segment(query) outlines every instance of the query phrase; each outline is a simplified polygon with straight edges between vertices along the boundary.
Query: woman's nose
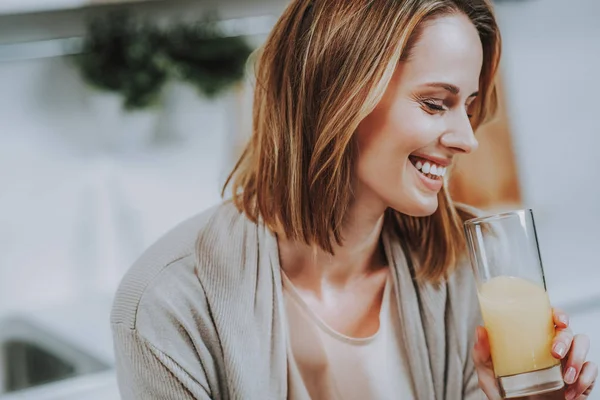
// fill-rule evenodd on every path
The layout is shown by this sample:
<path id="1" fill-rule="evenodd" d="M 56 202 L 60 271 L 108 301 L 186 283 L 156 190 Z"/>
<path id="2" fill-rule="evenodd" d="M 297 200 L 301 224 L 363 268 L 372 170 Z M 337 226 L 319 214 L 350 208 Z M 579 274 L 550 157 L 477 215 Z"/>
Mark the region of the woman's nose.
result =
<path id="1" fill-rule="evenodd" d="M 470 121 L 467 115 L 459 117 L 457 122 L 453 128 L 448 130 L 441 136 L 440 141 L 443 146 L 448 148 L 457 153 L 468 154 L 476 150 L 478 146 L 478 142 L 476 138 Z"/>

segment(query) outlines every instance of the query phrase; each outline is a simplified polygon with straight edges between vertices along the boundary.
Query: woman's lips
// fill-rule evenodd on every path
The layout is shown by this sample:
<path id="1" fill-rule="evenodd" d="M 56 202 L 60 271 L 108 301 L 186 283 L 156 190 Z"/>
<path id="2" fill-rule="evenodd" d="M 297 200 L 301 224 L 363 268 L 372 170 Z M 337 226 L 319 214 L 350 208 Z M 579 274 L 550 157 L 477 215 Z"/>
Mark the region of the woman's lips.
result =
<path id="1" fill-rule="evenodd" d="M 411 165 L 413 166 L 415 173 L 421 181 L 425 187 L 427 189 L 431 191 L 436 192 L 440 191 L 443 185 L 443 176 L 446 172 L 446 168 L 426 161 L 425 162 L 421 159 L 417 159 L 413 161 L 411 156 Z M 427 173 L 425 172 L 429 169 Z"/>
<path id="2" fill-rule="evenodd" d="M 417 170 L 430 179 L 436 180 L 437 179 L 441 179 L 446 175 L 447 167 L 433 162 L 431 160 L 416 156 L 410 156 L 409 158 L 412 164 Z"/>

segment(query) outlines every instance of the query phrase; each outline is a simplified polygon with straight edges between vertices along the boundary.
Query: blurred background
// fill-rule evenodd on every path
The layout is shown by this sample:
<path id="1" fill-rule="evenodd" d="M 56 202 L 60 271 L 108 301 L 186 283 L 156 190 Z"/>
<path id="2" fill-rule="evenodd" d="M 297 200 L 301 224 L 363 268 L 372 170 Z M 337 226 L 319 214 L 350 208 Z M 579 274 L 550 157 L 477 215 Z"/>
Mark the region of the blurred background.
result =
<path id="1" fill-rule="evenodd" d="M 118 399 L 108 321 L 112 297 L 123 274 L 144 249 L 178 222 L 219 202 L 221 186 L 250 130 L 252 87 L 247 58 L 263 42 L 287 0 L 170 0 L 138 1 L 100 0 L 0 0 L 0 399 Z M 570 312 L 574 329 L 592 336 L 591 358 L 600 362 L 600 272 L 596 250 L 600 243 L 600 173 L 595 164 L 600 147 L 600 115 L 596 107 L 600 89 L 600 0 L 515 0 L 495 2 L 504 40 L 503 63 L 499 82 L 502 100 L 499 118 L 479 131 L 480 150 L 458 164 L 450 186 L 456 199 L 491 211 L 527 207 L 534 208 L 549 292 L 554 305 Z"/>

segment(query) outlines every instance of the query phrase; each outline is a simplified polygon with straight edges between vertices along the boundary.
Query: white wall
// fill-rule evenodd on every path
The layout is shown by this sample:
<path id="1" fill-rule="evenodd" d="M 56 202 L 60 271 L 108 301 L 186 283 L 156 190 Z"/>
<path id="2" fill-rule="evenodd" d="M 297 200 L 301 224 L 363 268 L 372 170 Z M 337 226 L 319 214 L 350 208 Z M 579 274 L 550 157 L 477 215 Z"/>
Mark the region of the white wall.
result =
<path id="1" fill-rule="evenodd" d="M 0 135 L 0 248 L 0 306 L 35 306 L 90 290 L 111 287 L 122 271 L 123 263 L 129 263 L 142 249 L 177 221 L 218 201 L 218 188 L 224 167 L 228 122 L 227 98 L 211 103 L 200 99 L 193 91 L 180 88 L 175 105 L 180 126 L 169 126 L 179 132 L 178 141 L 143 153 L 115 154 L 92 150 L 83 146 L 105 132 L 104 127 L 115 129 L 117 124 L 106 125 L 101 116 L 93 112 L 86 102 L 93 93 L 81 85 L 74 71 L 63 64 L 63 60 L 53 60 L 0 65 L 0 120 L 2 124 Z M 136 134 L 119 130 L 118 135 Z"/>
<path id="2" fill-rule="evenodd" d="M 112 292 L 125 270 L 144 248 L 179 221 L 219 201 L 220 186 L 231 161 L 229 155 L 232 130 L 236 128 L 235 98 L 231 94 L 214 101 L 203 99 L 191 87 L 171 84 L 165 93 L 163 106 L 154 112 L 163 141 L 138 151 L 133 148 L 124 153 L 102 151 L 100 138 L 130 138 L 141 135 L 142 128 L 132 127 L 130 119 L 110 113 L 110 103 L 84 84 L 66 57 L 0 63 L 0 315 L 15 311 L 32 310 L 57 304 L 91 292 Z M 87 11 L 70 11 L 58 13 L 0 17 L 0 44 L 81 34 Z M 141 6 L 139 10 L 159 17 L 200 15 L 206 6 L 219 1 L 164 1 Z M 221 15 L 227 18 L 278 12 L 281 2 L 256 2 L 231 1 L 220 4 Z"/>
<path id="3" fill-rule="evenodd" d="M 597 253 L 600 243 L 600 170 L 597 166 L 597 158 L 600 151 L 600 79 L 600 0 L 545 0 L 502 3 L 496 6 L 504 40 L 503 75 L 507 88 L 508 102 L 525 202 L 536 213 L 542 250 L 551 296 L 558 302 L 565 303 L 600 295 L 600 268 Z"/>

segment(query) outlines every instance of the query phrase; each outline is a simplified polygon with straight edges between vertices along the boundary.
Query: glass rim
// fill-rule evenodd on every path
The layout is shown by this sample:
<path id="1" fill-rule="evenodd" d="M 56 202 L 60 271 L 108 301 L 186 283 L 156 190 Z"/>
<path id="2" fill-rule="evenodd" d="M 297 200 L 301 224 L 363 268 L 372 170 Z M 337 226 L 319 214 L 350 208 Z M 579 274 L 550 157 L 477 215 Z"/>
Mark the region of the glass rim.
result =
<path id="1" fill-rule="evenodd" d="M 474 218 L 464 221 L 464 227 L 474 226 L 504 219 L 511 217 L 517 216 L 521 218 L 527 214 L 532 215 L 534 211 L 530 208 L 525 208 L 523 209 L 519 209 L 507 211 L 495 214 L 478 217 Z"/>

